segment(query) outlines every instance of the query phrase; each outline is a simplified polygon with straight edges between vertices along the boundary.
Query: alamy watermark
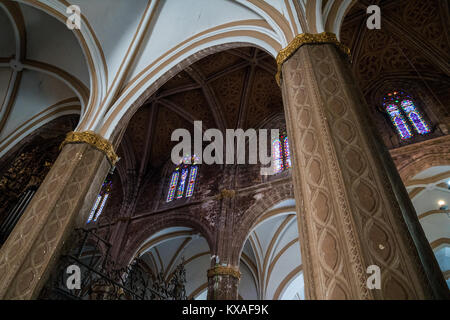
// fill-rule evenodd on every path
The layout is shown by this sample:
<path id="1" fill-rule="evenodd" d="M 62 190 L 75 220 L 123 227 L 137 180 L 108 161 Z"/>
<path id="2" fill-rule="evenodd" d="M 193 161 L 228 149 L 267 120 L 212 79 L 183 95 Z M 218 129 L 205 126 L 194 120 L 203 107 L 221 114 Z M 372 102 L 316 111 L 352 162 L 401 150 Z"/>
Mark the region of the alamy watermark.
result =
<path id="1" fill-rule="evenodd" d="M 275 139 L 279 139 L 279 129 L 270 129 L 270 138 L 268 138 L 268 129 L 259 129 L 258 132 L 254 129 L 249 129 L 245 131 L 242 129 L 226 129 L 225 139 L 221 130 L 215 129 L 208 129 L 203 133 L 202 121 L 194 121 L 194 137 L 191 136 L 191 132 L 186 129 L 180 128 L 173 131 L 171 137 L 171 141 L 180 141 L 172 150 L 171 155 L 171 159 L 174 164 L 178 164 L 187 155 L 196 154 L 196 163 L 201 164 L 255 164 L 259 163 L 264 166 L 260 170 L 261 175 L 272 175 L 275 171 L 275 162 L 271 154 L 268 155 L 268 147 Z M 203 142 L 209 142 L 209 144 L 203 149 Z M 245 153 L 248 148 L 248 155 Z M 246 161 L 248 156 L 248 163 Z"/>
<path id="2" fill-rule="evenodd" d="M 66 26 L 71 30 L 77 29 L 77 30 L 81 29 L 81 11 L 79 6 L 75 5 L 67 6 L 66 13 L 70 15 L 69 16 L 66 21 Z"/>
<path id="3" fill-rule="evenodd" d="M 366 282 L 367 288 L 371 290 L 376 289 L 380 290 L 381 288 L 381 270 L 379 266 L 375 265 L 371 265 L 367 267 L 366 272 L 366 273 L 370 274 Z"/>
<path id="4" fill-rule="evenodd" d="M 377 5 L 370 5 L 367 9 L 366 13 L 370 15 L 367 20 L 366 23 L 367 28 L 372 30 L 373 29 L 381 29 L 381 10 L 379 6 Z"/>
<path id="5" fill-rule="evenodd" d="M 71 265 L 66 268 L 66 273 L 69 275 L 66 280 L 66 285 L 69 290 L 77 289 L 81 289 L 81 271 L 79 266 L 75 265 Z"/>

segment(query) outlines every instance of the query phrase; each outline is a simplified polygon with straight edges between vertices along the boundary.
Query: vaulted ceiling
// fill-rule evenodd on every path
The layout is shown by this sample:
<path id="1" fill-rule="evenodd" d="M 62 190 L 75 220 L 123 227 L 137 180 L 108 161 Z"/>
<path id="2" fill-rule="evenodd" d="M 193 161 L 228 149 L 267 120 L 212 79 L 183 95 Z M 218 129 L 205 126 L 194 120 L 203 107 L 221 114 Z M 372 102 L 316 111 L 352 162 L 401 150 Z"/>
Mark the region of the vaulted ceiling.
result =
<path id="1" fill-rule="evenodd" d="M 224 131 L 230 128 L 256 128 L 265 120 L 275 115 L 283 112 L 281 93 L 275 81 L 276 64 L 273 58 L 263 51 L 256 48 L 244 47 L 229 50 L 208 56 L 190 66 L 178 74 L 161 87 L 144 105 L 133 117 L 127 129 L 124 140 L 130 142 L 136 157 L 136 164 L 144 170 L 149 162 L 154 169 L 161 166 L 169 159 L 171 150 L 175 143 L 170 141 L 171 133 L 178 128 L 185 128 L 193 132 L 193 122 L 199 120 L 203 121 L 203 129 L 216 128 Z"/>
<path id="2" fill-rule="evenodd" d="M 158 168 L 168 160 L 171 149 L 175 143 L 170 142 L 170 135 L 176 128 L 185 128 L 192 131 L 194 120 L 203 120 L 203 129 L 212 128 L 254 128 L 275 114 L 283 112 L 281 93 L 273 78 L 277 68 L 274 59 L 260 49 L 245 47 L 225 51 L 208 56 L 193 64 L 176 75 L 151 96 L 133 117 L 126 132 L 124 140 L 130 142 L 135 155 L 136 167 L 141 169 L 143 174 L 149 168 Z M 372 93 L 388 83 L 405 80 L 419 82 L 433 95 L 439 95 L 444 98 L 449 95 L 450 77 L 450 34 L 439 30 L 449 30 L 448 5 L 441 1 L 401 0 L 377 1 L 382 10 L 382 30 L 369 30 L 366 25 L 367 18 L 366 9 L 371 3 L 364 0 L 355 4 L 345 17 L 341 33 L 342 42 L 351 48 L 355 75 L 368 100 L 372 98 Z M 415 30 L 412 37 L 411 29 Z"/>
<path id="3" fill-rule="evenodd" d="M 367 97 L 388 82 L 398 82 L 404 80 L 420 82 L 436 95 L 442 95 L 444 102 L 449 95 L 450 79 L 450 17 L 448 1 L 398 0 L 373 1 L 361 0 L 356 3 L 349 12 L 344 20 L 341 32 L 341 41 L 351 49 L 355 74 L 360 85 Z M 381 30 L 369 30 L 366 25 L 367 18 L 366 9 L 370 4 L 378 4 L 381 9 Z"/>

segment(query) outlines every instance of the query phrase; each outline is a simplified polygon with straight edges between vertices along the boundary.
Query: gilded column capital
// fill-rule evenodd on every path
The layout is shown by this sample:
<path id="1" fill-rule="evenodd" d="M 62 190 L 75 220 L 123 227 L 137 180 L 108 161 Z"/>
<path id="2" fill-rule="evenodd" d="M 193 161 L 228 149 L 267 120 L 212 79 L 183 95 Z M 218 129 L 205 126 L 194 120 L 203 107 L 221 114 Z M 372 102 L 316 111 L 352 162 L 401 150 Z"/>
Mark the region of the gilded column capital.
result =
<path id="1" fill-rule="evenodd" d="M 215 276 L 220 275 L 222 276 L 225 275 L 231 276 L 239 280 L 241 276 L 241 273 L 236 269 L 230 266 L 222 266 L 218 265 L 208 270 L 207 275 L 208 278 L 211 278 Z"/>
<path id="2" fill-rule="evenodd" d="M 288 45 L 288 46 L 281 50 L 276 57 L 277 67 L 276 82 L 277 80 L 278 85 L 281 85 L 281 78 L 282 66 L 284 62 L 288 59 L 302 46 L 306 44 L 333 44 L 351 59 L 350 49 L 339 41 L 334 33 L 326 32 L 317 34 L 303 33 L 296 36 Z"/>
<path id="3" fill-rule="evenodd" d="M 66 139 L 62 143 L 60 148 L 67 144 L 84 143 L 88 144 L 105 154 L 110 162 L 114 166 L 119 159 L 113 148 L 112 144 L 107 140 L 99 135 L 91 131 L 79 132 L 72 132 L 67 133 Z"/>

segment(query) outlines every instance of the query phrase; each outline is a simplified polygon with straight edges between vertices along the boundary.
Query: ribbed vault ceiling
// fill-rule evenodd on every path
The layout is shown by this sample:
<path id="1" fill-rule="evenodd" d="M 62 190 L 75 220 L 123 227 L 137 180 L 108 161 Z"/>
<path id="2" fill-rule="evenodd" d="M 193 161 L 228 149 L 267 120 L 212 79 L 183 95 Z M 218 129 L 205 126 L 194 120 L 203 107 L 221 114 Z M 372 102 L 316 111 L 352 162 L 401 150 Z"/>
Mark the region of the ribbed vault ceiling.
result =
<path id="1" fill-rule="evenodd" d="M 281 92 L 275 81 L 276 65 L 275 60 L 263 51 L 255 48 L 246 47 L 228 50 L 208 56 L 185 69 L 170 80 L 157 91 L 138 111 L 131 120 L 126 133 L 137 157 L 136 163 L 150 163 L 152 167 L 158 167 L 164 164 L 170 156 L 171 149 L 175 143 L 170 143 L 170 138 L 173 131 L 178 128 L 185 128 L 193 132 L 193 121 L 198 120 L 203 121 L 203 129 L 216 128 L 221 130 L 239 128 L 256 128 L 265 120 L 283 111 Z"/>

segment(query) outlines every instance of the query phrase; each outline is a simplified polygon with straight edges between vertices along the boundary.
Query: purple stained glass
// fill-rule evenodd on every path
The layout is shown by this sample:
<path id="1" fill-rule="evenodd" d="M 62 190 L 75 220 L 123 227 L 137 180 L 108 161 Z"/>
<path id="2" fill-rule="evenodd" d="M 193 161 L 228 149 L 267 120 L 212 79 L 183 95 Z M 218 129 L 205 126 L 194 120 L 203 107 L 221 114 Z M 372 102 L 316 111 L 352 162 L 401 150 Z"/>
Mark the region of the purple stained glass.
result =
<path id="1" fill-rule="evenodd" d="M 404 111 L 417 132 L 422 135 L 430 132 L 430 129 L 423 118 L 417 110 L 412 100 L 404 100 L 400 103 Z"/>
<path id="2" fill-rule="evenodd" d="M 402 139 L 408 139 L 412 137 L 412 134 L 410 129 L 397 106 L 393 103 L 391 103 L 386 105 L 386 110 L 389 115 L 401 138 Z"/>
<path id="3" fill-rule="evenodd" d="M 397 116 L 393 118 L 394 123 L 402 139 L 407 139 L 411 137 L 412 136 L 410 130 L 407 125 L 404 119 L 399 116 Z"/>
<path id="4" fill-rule="evenodd" d="M 403 139 L 410 139 L 413 135 L 413 131 L 410 127 L 411 124 L 416 132 L 423 135 L 429 133 L 431 130 L 421 114 L 416 107 L 414 100 L 411 96 L 402 91 L 394 91 L 387 94 L 384 98 L 384 106 L 397 130 L 402 140 Z"/>

